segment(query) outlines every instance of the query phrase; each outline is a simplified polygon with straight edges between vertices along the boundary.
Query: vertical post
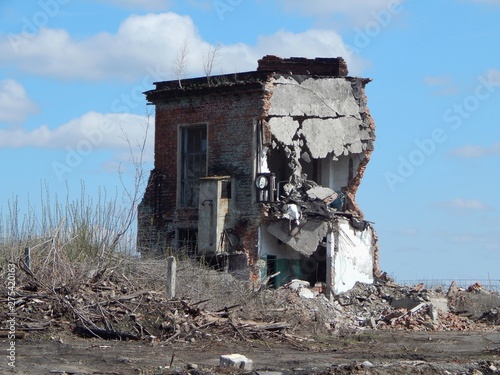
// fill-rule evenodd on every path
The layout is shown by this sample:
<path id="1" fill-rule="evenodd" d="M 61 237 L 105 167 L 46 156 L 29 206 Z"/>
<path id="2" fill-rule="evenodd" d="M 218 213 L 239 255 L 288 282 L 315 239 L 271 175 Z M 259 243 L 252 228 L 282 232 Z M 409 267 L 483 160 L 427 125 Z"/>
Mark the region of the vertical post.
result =
<path id="1" fill-rule="evenodd" d="M 169 256 L 167 259 L 167 298 L 171 299 L 175 298 L 176 290 L 176 260 L 174 256 Z"/>
<path id="2" fill-rule="evenodd" d="M 29 271 L 30 269 L 31 271 L 30 264 L 30 247 L 26 247 L 25 250 L 25 263 Z"/>
<path id="3" fill-rule="evenodd" d="M 333 302 L 335 283 L 335 245 L 336 247 L 335 238 L 335 234 L 330 231 L 327 235 L 327 249 L 326 254 L 327 258 L 326 263 L 326 285 L 325 296 L 332 302 Z M 333 230 L 338 232 L 338 228 L 336 225 Z"/>

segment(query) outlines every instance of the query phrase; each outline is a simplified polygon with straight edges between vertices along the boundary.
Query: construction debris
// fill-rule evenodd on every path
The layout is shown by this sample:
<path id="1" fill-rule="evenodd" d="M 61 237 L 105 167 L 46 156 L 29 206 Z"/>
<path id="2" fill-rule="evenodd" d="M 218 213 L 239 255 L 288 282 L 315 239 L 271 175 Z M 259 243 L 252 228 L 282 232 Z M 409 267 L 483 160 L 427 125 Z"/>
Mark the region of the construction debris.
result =
<path id="1" fill-rule="evenodd" d="M 210 311 L 206 308 L 208 300 L 168 299 L 165 291 L 143 289 L 144 286 L 110 270 L 103 270 L 82 284 L 72 288 L 63 285 L 51 290 L 33 280 L 20 287 L 16 294 L 15 308 L 16 324 L 16 337 L 22 338 L 31 332 L 54 330 L 71 330 L 77 335 L 108 340 L 142 340 L 152 343 L 177 341 L 188 342 L 217 339 L 247 341 L 258 339 L 285 341 L 299 348 L 310 333 L 312 327 L 334 334 L 348 330 L 380 329 L 389 330 L 452 331 L 491 330 L 500 325 L 500 295 L 477 287 L 461 290 L 452 286 L 446 297 L 442 292 L 428 290 L 422 284 L 411 287 L 400 286 L 390 281 L 379 280 L 376 284 L 356 283 L 350 291 L 335 295 L 331 300 L 322 295 L 320 286 L 311 287 L 307 281 L 295 280 L 276 290 L 263 288 L 245 297 L 242 303 Z M 458 305 L 467 307 L 467 311 L 479 311 L 484 304 L 484 298 L 498 306 L 483 310 L 476 320 L 455 310 Z M 451 311 L 439 308 L 435 302 L 447 297 Z M 10 313 L 2 311 L 0 315 L 3 322 L 7 321 Z M 5 294 L 0 296 L 0 302 L 8 300 Z M 8 328 L 2 325 L 0 332 L 5 332 Z"/>
<path id="2" fill-rule="evenodd" d="M 482 314 L 480 318 L 479 317 L 478 322 L 482 322 L 487 324 L 490 325 L 496 325 L 500 326 L 500 306 L 498 307 L 490 310 Z"/>
<path id="3" fill-rule="evenodd" d="M 397 329 L 445 331 L 457 331 L 482 330 L 486 328 L 480 320 L 475 321 L 465 316 L 461 316 L 456 313 L 437 308 L 433 301 L 439 301 L 443 298 L 443 294 L 435 291 L 428 290 L 421 284 L 411 287 L 403 287 L 389 281 L 371 285 L 357 283 L 351 291 L 336 296 L 335 301 L 343 308 L 345 319 L 336 322 L 338 326 L 346 326 L 353 329 L 358 326 L 382 329 Z M 496 293 L 490 293 L 498 299 L 500 296 Z M 449 297 L 451 303 L 456 302 L 453 298 Z M 473 291 L 464 293 L 477 293 Z M 474 305 L 469 307 L 473 309 Z"/>

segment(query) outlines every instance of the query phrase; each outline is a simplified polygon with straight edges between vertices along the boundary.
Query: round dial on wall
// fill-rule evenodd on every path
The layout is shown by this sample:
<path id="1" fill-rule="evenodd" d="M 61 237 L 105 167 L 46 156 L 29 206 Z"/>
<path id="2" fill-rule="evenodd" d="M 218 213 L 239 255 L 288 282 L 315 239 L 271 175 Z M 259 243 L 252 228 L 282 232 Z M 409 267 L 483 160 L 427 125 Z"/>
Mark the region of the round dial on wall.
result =
<path id="1" fill-rule="evenodd" d="M 265 188 L 268 184 L 268 178 L 264 176 L 258 176 L 256 180 L 256 187 L 260 189 L 261 189 Z"/>

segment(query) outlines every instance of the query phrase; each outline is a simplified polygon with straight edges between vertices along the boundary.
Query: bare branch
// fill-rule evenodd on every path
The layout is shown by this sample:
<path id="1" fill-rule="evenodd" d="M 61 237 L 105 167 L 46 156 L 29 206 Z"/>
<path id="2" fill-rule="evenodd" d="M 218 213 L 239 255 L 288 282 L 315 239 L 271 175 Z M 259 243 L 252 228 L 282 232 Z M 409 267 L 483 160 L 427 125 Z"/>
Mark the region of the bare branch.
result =
<path id="1" fill-rule="evenodd" d="M 127 187 L 123 180 L 123 171 L 119 171 L 121 183 L 129 202 L 127 202 L 128 210 L 125 216 L 124 226 L 122 228 L 115 236 L 111 246 L 114 249 L 122 236 L 126 233 L 136 218 L 137 206 L 140 200 L 140 194 L 146 179 L 143 167 L 144 161 L 144 157 L 146 150 L 148 134 L 151 124 L 152 111 L 146 112 L 146 119 L 144 129 L 144 136 L 135 146 L 138 152 L 137 156 L 134 152 L 134 147 L 126 134 L 122 128 L 123 135 L 128 145 L 132 164 L 134 168 L 134 183 L 132 189 L 127 188 Z"/>
<path id="2" fill-rule="evenodd" d="M 218 54 L 219 54 L 221 46 L 219 42 L 214 46 L 210 45 L 207 51 L 203 52 L 203 67 L 209 86 L 211 83 L 211 78 L 213 70 L 217 63 Z"/>
<path id="3" fill-rule="evenodd" d="M 174 59 L 172 67 L 173 72 L 178 81 L 180 87 L 182 90 L 182 85 L 181 81 L 186 75 L 189 62 L 190 45 L 189 41 L 186 36 L 180 49 L 177 53 Z"/>

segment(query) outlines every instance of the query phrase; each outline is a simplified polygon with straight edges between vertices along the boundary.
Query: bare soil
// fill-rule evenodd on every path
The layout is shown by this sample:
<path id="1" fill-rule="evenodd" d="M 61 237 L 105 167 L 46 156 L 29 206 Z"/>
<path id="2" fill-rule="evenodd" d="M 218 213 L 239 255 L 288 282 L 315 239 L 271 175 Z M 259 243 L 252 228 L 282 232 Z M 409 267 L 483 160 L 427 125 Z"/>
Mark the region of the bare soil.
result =
<path id="1" fill-rule="evenodd" d="M 150 375 L 185 374 L 242 374 L 240 369 L 219 367 L 220 355 L 240 353 L 253 361 L 252 374 L 266 375 L 291 374 L 500 374 L 500 329 L 498 308 L 500 296 L 477 287 L 472 290 L 448 292 L 450 310 L 459 305 L 461 311 L 436 312 L 432 301 L 445 297 L 418 285 L 410 288 L 399 286 L 388 281 L 372 285 L 358 283 L 348 292 L 338 295 L 331 301 L 314 289 L 304 290 L 287 285 L 278 289 L 254 288 L 230 275 L 201 267 L 188 261 L 181 262 L 177 276 L 178 298 L 168 298 L 165 291 L 164 263 L 159 262 L 124 262 L 118 265 L 89 271 L 85 267 L 64 273 L 64 262 L 58 272 L 59 279 L 50 274 L 28 271 L 18 272 L 14 304 L 8 304 L 9 297 L 4 291 L 0 296 L 0 374 L 127 374 Z M 9 366 L 10 340 L 5 337 L 11 327 L 8 322 L 14 316 L 19 337 L 15 341 L 15 367 Z M 471 306 L 483 312 L 479 318 L 472 320 L 462 313 L 471 314 Z M 400 301 L 405 301 L 406 307 L 400 307 Z"/>
<path id="2" fill-rule="evenodd" d="M 1 373 L 32 374 L 217 374 L 241 373 L 243 371 L 218 367 L 220 354 L 241 353 L 254 361 L 253 374 L 264 374 L 272 371 L 285 374 L 398 374 L 402 373 L 423 374 L 480 374 L 500 374 L 500 331 L 496 329 L 482 332 L 421 332 L 364 330 L 342 335 L 317 337 L 306 339 L 298 344 L 294 341 L 256 340 L 247 341 L 227 340 L 223 337 L 201 338 L 189 342 L 161 343 L 151 343 L 131 341 L 110 341 L 80 338 L 66 332 L 53 332 L 52 336 L 32 334 L 16 341 L 16 368 L 10 368 L 5 357 L 0 363 Z M 8 347 L 7 339 L 1 339 L 2 348 Z"/>

